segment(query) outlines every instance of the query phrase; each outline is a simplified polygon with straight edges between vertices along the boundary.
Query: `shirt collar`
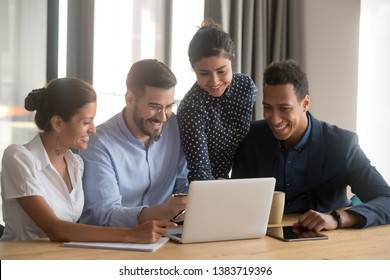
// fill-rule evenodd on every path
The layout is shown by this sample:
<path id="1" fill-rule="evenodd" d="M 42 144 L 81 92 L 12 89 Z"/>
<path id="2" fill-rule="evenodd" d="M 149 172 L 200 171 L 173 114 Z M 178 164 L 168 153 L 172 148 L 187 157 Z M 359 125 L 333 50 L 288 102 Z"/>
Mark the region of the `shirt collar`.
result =
<path id="1" fill-rule="evenodd" d="M 50 160 L 43 145 L 40 135 L 42 135 L 39 133 L 35 135 L 35 137 L 27 144 L 28 148 L 35 156 L 36 157 L 35 162 L 36 165 L 39 170 L 42 170 L 49 165 L 50 165 Z"/>
<path id="2" fill-rule="evenodd" d="M 308 121 L 308 126 L 306 130 L 304 135 L 300 141 L 294 148 L 295 150 L 299 150 L 303 149 L 306 145 L 309 139 L 310 134 L 312 129 L 311 120 L 311 118 L 309 114 L 307 112 L 306 114 Z"/>
<path id="3" fill-rule="evenodd" d="M 45 149 L 40 136 L 41 132 L 35 135 L 35 137 L 27 144 L 28 146 L 30 151 L 34 154 L 36 158 L 35 162 L 38 169 L 42 170 L 51 164 L 50 160 Z M 79 168 L 79 162 L 76 158 L 74 154 L 69 150 L 68 150 L 65 155 L 65 159 L 72 162 L 76 168 Z"/>

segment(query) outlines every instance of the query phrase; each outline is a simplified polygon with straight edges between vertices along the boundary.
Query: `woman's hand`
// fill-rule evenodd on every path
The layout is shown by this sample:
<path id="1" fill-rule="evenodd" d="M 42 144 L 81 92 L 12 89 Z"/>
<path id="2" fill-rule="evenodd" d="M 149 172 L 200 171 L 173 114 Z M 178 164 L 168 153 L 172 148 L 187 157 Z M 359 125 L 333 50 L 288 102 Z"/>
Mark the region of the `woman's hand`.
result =
<path id="1" fill-rule="evenodd" d="M 159 241 L 161 237 L 165 234 L 166 230 L 166 228 L 170 228 L 177 227 L 177 224 L 170 222 L 167 220 L 151 220 L 153 221 L 148 221 L 143 223 L 137 227 L 132 229 L 131 230 L 130 242 L 143 243 L 155 243 Z"/>

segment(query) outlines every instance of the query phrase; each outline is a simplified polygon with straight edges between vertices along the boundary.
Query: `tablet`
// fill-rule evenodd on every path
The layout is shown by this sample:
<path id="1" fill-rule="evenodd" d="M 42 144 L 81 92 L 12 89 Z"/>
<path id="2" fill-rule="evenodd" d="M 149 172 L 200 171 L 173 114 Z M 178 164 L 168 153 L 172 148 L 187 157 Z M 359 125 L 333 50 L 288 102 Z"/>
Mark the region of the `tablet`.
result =
<path id="1" fill-rule="evenodd" d="M 284 241 L 296 241 L 317 240 L 328 239 L 329 237 L 325 235 L 318 232 L 308 230 L 291 226 L 283 226 L 281 227 L 269 227 L 267 230 L 267 235 Z"/>

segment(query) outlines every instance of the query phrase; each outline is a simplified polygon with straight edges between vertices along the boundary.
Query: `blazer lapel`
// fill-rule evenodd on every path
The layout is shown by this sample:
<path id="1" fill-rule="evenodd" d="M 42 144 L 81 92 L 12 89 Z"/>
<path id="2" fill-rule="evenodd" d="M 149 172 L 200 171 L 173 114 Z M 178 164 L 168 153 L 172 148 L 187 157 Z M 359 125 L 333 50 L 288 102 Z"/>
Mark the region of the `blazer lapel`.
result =
<path id="1" fill-rule="evenodd" d="M 309 152 L 308 168 L 307 181 L 307 185 L 310 186 L 308 191 L 310 192 L 309 197 L 312 197 L 316 201 L 318 200 L 317 196 L 318 192 L 318 188 L 320 184 L 321 180 L 322 168 L 326 152 L 326 148 L 321 122 L 316 119 L 311 115 L 312 125 L 312 130 L 310 139 Z M 311 208 L 315 208 L 315 205 L 312 205 L 314 200 L 310 200 Z"/>

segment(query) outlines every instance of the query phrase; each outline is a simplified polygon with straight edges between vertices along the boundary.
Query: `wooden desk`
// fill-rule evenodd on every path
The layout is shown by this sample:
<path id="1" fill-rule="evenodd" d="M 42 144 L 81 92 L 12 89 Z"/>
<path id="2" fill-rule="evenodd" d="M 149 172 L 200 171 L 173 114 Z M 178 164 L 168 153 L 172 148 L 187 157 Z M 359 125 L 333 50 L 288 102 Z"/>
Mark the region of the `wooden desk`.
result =
<path id="1" fill-rule="evenodd" d="M 91 259 L 118 259 L 125 260 L 129 259 L 144 260 L 224 260 L 232 259 L 241 260 L 261 259 L 274 260 L 285 260 L 296 259 L 300 260 L 345 259 L 363 259 L 390 260 L 390 225 L 364 229 L 346 229 L 323 232 L 331 238 L 324 240 L 297 242 L 284 242 L 267 236 L 260 239 L 190 244 L 178 244 L 170 241 L 154 253 L 146 252 L 125 251 L 117 250 L 72 248 L 64 247 L 62 243 L 56 243 L 44 240 L 9 242 L 0 242 L 0 259 L 7 260 L 23 259 L 27 260 L 36 259 L 56 259 L 60 260 Z M 296 219 L 296 214 L 285 218 L 283 225 L 291 225 Z"/>

